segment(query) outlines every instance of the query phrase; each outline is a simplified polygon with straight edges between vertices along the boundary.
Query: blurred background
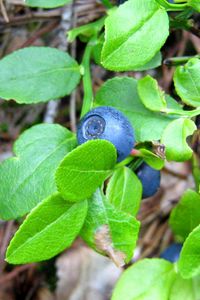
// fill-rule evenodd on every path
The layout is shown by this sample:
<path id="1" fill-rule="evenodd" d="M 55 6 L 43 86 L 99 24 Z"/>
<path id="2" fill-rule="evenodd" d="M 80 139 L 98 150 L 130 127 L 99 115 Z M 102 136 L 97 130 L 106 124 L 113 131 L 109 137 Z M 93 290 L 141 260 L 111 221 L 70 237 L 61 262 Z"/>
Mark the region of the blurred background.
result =
<path id="1" fill-rule="evenodd" d="M 4 222 L 0 220 L 0 300 L 49 300 L 53 299 L 64 300 L 106 300 L 110 299 L 113 287 L 123 270 L 115 266 L 109 259 L 99 255 L 88 248 L 81 239 L 77 239 L 71 248 L 53 259 L 41 263 L 18 266 L 8 265 L 4 260 L 5 252 L 11 238 L 20 224 L 22 220 Z M 34 45 L 55 47 L 63 51 L 67 51 L 80 62 L 86 45 L 78 40 L 71 44 L 67 43 L 66 32 L 70 29 L 93 21 L 105 14 L 105 8 L 101 1 L 89 0 L 77 0 L 64 7 L 50 10 L 32 9 L 24 6 L 24 0 L 0 0 L 0 58 L 18 49 Z M 167 163 L 162 173 L 161 188 L 155 196 L 142 201 L 141 209 L 138 217 L 142 223 L 138 245 L 132 262 L 142 257 L 157 257 L 174 239 L 168 225 L 169 213 L 179 200 L 184 191 L 188 188 L 193 188 L 195 184 L 192 175 L 192 163 Z M 27 105 L 20 105 L 12 101 L 4 101 L 0 99 L 0 162 L 12 155 L 12 145 L 21 132 L 35 124 L 44 122 L 49 123 L 59 123 L 75 132 L 79 117 L 83 93 L 81 85 L 68 97 L 51 101 L 47 104 Z M 148 73 L 155 77 L 163 89 L 174 96 L 174 88 L 172 80 L 174 68 L 164 65 L 154 70 L 141 72 L 112 73 L 92 63 L 92 76 L 94 93 L 106 79 L 116 76 L 131 76 L 140 78 Z M 194 34 L 181 30 L 172 30 L 167 42 L 162 50 L 163 60 L 174 56 L 193 55 L 200 52 L 200 39 Z M 193 164 L 193 170 L 198 162 L 200 150 L 200 140 L 198 131 L 193 138 L 191 144 L 196 154 Z M 200 26 L 200 15 L 195 15 L 196 26 Z M 196 122 L 200 129 L 200 121 L 197 117 Z"/>

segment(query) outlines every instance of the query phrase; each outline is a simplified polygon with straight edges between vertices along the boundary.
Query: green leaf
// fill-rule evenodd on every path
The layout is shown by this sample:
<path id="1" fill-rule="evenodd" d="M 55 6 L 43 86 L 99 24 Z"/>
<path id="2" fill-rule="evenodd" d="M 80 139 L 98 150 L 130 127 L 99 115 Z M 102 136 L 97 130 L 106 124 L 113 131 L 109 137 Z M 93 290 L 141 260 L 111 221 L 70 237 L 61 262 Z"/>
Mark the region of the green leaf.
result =
<path id="1" fill-rule="evenodd" d="M 80 79 L 80 68 L 76 61 L 68 55 L 68 54 L 53 48 L 43 47 L 29 47 L 14 52 L 0 60 L 0 97 L 7 100 L 13 99 L 20 103 L 27 103 L 25 104 L 33 103 L 44 102 L 70 94 L 78 84 Z"/>
<path id="2" fill-rule="evenodd" d="M 92 195 L 96 190 L 102 184 L 106 178 L 110 176 L 113 171 L 114 167 L 116 163 L 116 150 L 114 146 L 109 142 L 105 140 L 92 140 L 83 144 L 75 149 L 65 157 L 58 168 L 56 172 L 56 182 L 58 190 L 65 199 L 69 201 L 78 201 L 83 200 Z"/>
<path id="3" fill-rule="evenodd" d="M 102 33 L 96 42 L 96 45 L 93 47 L 92 52 L 92 58 L 94 59 L 95 63 L 101 66 L 101 54 L 104 41 L 104 32 L 103 35 Z"/>
<path id="4" fill-rule="evenodd" d="M 143 148 L 139 149 L 139 150 L 141 154 L 141 156 L 145 162 L 153 168 L 157 170 L 161 170 L 164 167 L 165 161 L 152 152 L 146 149 L 142 149 Z"/>
<path id="5" fill-rule="evenodd" d="M 161 66 L 162 62 L 162 56 L 160 51 L 158 52 L 157 52 L 155 56 L 149 61 L 143 65 L 139 67 L 133 69 L 136 71 L 142 71 L 154 69 L 160 66 Z"/>
<path id="6" fill-rule="evenodd" d="M 52 8 L 62 6 L 71 2 L 73 0 L 25 0 L 26 5 L 30 6 L 31 7 L 35 7 L 48 8 Z"/>
<path id="7" fill-rule="evenodd" d="M 0 164 L 0 218 L 5 219 L 13 219 L 22 216 L 28 212 L 42 200 L 56 191 L 56 186 L 54 180 L 54 176 L 55 170 L 64 156 L 76 146 L 76 140 L 74 134 L 59 125 L 41 124 L 33 127 L 24 132 L 15 143 L 14 150 L 16 157 L 10 158 Z"/>
<path id="8" fill-rule="evenodd" d="M 192 190 L 187 190 L 183 195 L 180 201 L 177 205 L 172 211 L 171 213 L 169 222 L 172 229 L 175 234 L 183 239 L 187 239 L 186 238 L 189 234 L 196 226 L 200 224 L 200 195 L 194 191 Z"/>
<path id="9" fill-rule="evenodd" d="M 199 154 L 194 152 L 193 154 L 192 161 L 192 174 L 195 182 L 196 190 L 199 191 L 200 191 L 200 159 Z"/>
<path id="10" fill-rule="evenodd" d="M 169 34 L 169 20 L 166 11 L 157 4 L 156 1 L 148 0 L 130 0 L 116 9 L 111 11 L 105 22 L 105 41 L 102 52 L 102 63 L 105 68 L 116 71 L 123 71 L 134 70 L 148 63 L 156 54 L 160 49 L 166 40 Z"/>
<path id="11" fill-rule="evenodd" d="M 178 268 L 180 273 L 183 278 L 190 278 L 196 275 L 200 274 L 200 225 L 194 229 L 189 235 L 185 241 L 183 245 L 182 251 L 181 251 L 179 260 L 178 261 Z"/>
<path id="12" fill-rule="evenodd" d="M 88 202 L 88 211 L 83 228 L 82 227 L 81 234 L 82 238 L 86 241 L 89 246 L 93 248 L 97 251 L 101 253 L 110 257 L 114 261 L 116 265 L 121 266 L 130 261 L 133 255 L 133 253 L 138 236 L 139 227 L 140 223 L 134 217 L 119 210 L 109 203 L 105 196 L 98 189 L 96 192 Z"/>
<path id="13" fill-rule="evenodd" d="M 114 300 L 123 300 L 121 299 L 130 300 L 169 300 L 170 289 L 175 277 L 175 275 L 172 264 L 164 260 L 160 259 L 145 259 L 136 263 L 130 267 L 124 272 L 116 285 L 111 299 Z"/>
<path id="14" fill-rule="evenodd" d="M 174 75 L 174 82 L 177 93 L 181 98 L 183 102 L 189 105 L 196 107 L 200 106 L 200 71 L 199 73 L 200 65 L 200 59 L 196 58 L 191 58 L 185 66 L 181 66 L 177 67 L 177 68 Z"/>
<path id="15" fill-rule="evenodd" d="M 105 82 L 97 92 L 95 99 L 95 106 L 112 106 L 124 113 L 131 123 L 134 129 L 135 133 L 136 141 L 139 142 L 156 140 L 160 139 L 164 129 L 174 118 L 147 110 L 141 101 L 138 95 L 137 88 L 137 80 L 127 77 L 116 77 Z"/>
<path id="16" fill-rule="evenodd" d="M 156 80 L 154 79 L 149 75 L 146 76 L 138 81 L 138 93 L 145 107 L 150 110 L 155 111 L 164 111 L 166 108 L 166 103 L 164 93 L 165 92 L 161 91 Z"/>
<path id="17" fill-rule="evenodd" d="M 55 194 L 46 199 L 41 203 L 30 213 L 13 238 L 7 250 L 6 259 L 9 263 L 16 264 L 21 264 L 46 260 L 56 255 L 71 245 L 74 240 L 77 236 L 82 226 L 87 213 L 87 201 L 73 204 L 70 204 L 63 200 L 59 194 Z"/>
<path id="18" fill-rule="evenodd" d="M 195 9 L 197 12 L 200 12 L 200 1 L 198 0 L 188 0 L 188 5 Z"/>
<path id="19" fill-rule="evenodd" d="M 114 172 L 114 173 L 109 182 L 106 193 L 108 199 L 110 203 L 112 203 L 116 208 L 121 210 L 132 215 L 136 215 L 139 209 L 142 196 L 142 186 L 140 181 L 136 175 L 128 168 L 127 167 L 123 167 L 118 169 Z"/>
<path id="20" fill-rule="evenodd" d="M 164 131 L 161 139 L 161 143 L 165 145 L 166 149 L 166 156 L 167 160 L 171 160 L 180 162 L 183 161 L 188 160 L 191 158 L 192 154 L 192 150 L 188 145 L 186 141 L 186 138 L 191 135 L 192 135 L 195 130 L 196 130 L 196 126 L 193 121 L 189 119 L 180 118 L 176 120 L 175 120 L 168 125 Z"/>
<path id="21" fill-rule="evenodd" d="M 174 283 L 173 283 L 169 298 L 169 300 L 181 300 L 185 299 L 190 300 L 196 300 L 200 299 L 200 277 L 195 277 L 190 279 L 186 279 L 182 278 L 177 272 L 176 277 Z"/>

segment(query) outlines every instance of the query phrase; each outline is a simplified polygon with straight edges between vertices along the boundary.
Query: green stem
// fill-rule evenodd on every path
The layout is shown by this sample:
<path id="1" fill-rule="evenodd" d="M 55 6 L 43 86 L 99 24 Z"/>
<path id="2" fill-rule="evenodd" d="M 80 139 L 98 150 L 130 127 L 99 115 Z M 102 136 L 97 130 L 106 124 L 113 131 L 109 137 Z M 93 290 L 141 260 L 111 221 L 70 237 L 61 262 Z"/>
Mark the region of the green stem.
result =
<path id="1" fill-rule="evenodd" d="M 169 115 L 178 115 L 188 118 L 188 117 L 191 118 L 199 115 L 200 113 L 200 107 L 197 107 L 199 108 L 189 111 L 183 111 L 167 109 L 165 112 L 166 113 Z"/>
<path id="2" fill-rule="evenodd" d="M 131 156 L 128 156 L 127 158 L 115 165 L 115 169 L 125 166 L 131 162 L 133 162 L 131 161 L 135 158 Z"/>
<path id="3" fill-rule="evenodd" d="M 85 49 L 85 50 L 82 62 L 83 72 L 84 72 L 83 77 L 83 88 L 84 92 L 83 103 L 81 113 L 81 118 L 89 111 L 91 110 L 93 102 L 93 98 L 92 81 L 91 76 L 90 63 L 92 50 L 95 45 L 96 40 L 96 36 L 93 36 L 89 41 Z"/>
<path id="4" fill-rule="evenodd" d="M 197 55 L 193 56 L 187 56 L 177 57 L 173 57 L 165 59 L 163 63 L 168 66 L 175 66 L 182 65 L 188 62 L 189 59 L 193 58 L 197 57 L 195 58 L 200 58 L 200 55 Z"/>
<path id="5" fill-rule="evenodd" d="M 165 0 L 156 0 L 158 3 L 168 11 L 181 11 L 185 9 L 188 5 L 187 3 L 177 4 L 172 4 Z"/>
<path id="6" fill-rule="evenodd" d="M 113 6 L 110 2 L 109 0 L 102 0 L 101 2 L 108 8 L 112 8 Z"/>
<path id="7" fill-rule="evenodd" d="M 174 3 L 178 3 L 176 4 L 181 3 L 181 4 L 187 2 L 187 0 L 186 1 L 182 0 L 174 0 Z"/>

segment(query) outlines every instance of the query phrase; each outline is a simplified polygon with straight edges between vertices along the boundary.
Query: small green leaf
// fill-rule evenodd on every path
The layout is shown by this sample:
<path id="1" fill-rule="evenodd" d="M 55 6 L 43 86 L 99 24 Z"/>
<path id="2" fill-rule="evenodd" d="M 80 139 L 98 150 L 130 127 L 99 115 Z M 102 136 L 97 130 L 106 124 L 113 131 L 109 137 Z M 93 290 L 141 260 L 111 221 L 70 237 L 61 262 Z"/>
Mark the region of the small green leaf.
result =
<path id="1" fill-rule="evenodd" d="M 83 144 L 75 149 L 65 157 L 58 168 L 56 172 L 56 182 L 58 190 L 65 199 L 69 201 L 78 201 L 83 200 L 91 196 L 95 191 L 103 182 L 106 178 L 110 176 L 113 170 L 116 163 L 116 150 L 114 146 L 109 142 L 105 140 L 92 140 Z"/>
<path id="2" fill-rule="evenodd" d="M 150 110 L 155 111 L 164 111 L 166 108 L 166 103 L 164 93 L 165 92 L 161 91 L 156 80 L 154 79 L 149 75 L 146 76 L 138 81 L 138 93 L 145 107 Z"/>
<path id="3" fill-rule="evenodd" d="M 200 277 L 195 277 L 190 279 L 186 279 L 182 278 L 177 272 L 176 277 L 174 283 L 173 283 L 169 298 L 169 300 L 181 300 L 185 299 L 190 300 L 196 300 L 200 299 Z"/>
<path id="4" fill-rule="evenodd" d="M 105 68 L 116 71 L 123 71 L 134 70 L 148 63 L 156 54 L 160 49 L 166 40 L 169 33 L 169 20 L 166 11 L 157 4 L 156 1 L 148 0 L 130 0 L 116 9 L 111 11 L 105 22 L 105 41 L 102 52 L 102 63 Z"/>
<path id="5" fill-rule="evenodd" d="M 173 269 L 173 265 L 165 260 L 159 259 L 145 259 L 136 263 L 124 272 L 116 285 L 111 299 L 114 300 L 169 300 L 170 289 L 175 278 L 175 273 Z"/>
<path id="6" fill-rule="evenodd" d="M 28 104 L 33 103 L 44 102 L 70 94 L 78 84 L 80 79 L 80 68 L 76 61 L 66 53 L 65 53 L 54 48 L 42 47 L 29 47 L 14 52 L 0 60 L 0 97 L 7 100 L 13 99 L 20 103 L 24 103 Z"/>
<path id="7" fill-rule="evenodd" d="M 121 211 L 113 206 L 98 189 L 93 196 L 88 202 L 88 213 L 86 217 L 85 223 L 82 229 L 81 234 L 82 238 L 87 242 L 89 246 L 93 248 L 97 251 L 103 254 L 108 256 L 119 266 L 123 265 L 131 260 L 137 239 L 138 236 L 139 226 L 140 223 L 132 216 Z"/>
<path id="8" fill-rule="evenodd" d="M 127 167 L 123 167 L 116 170 L 110 180 L 107 189 L 106 194 L 109 201 L 111 203 L 118 209 L 123 211 L 132 215 L 136 215 L 139 209 L 142 196 L 142 186 L 140 181 L 136 175 L 128 168 Z"/>
<path id="9" fill-rule="evenodd" d="M 29 129 L 23 133 L 15 143 L 14 150 L 16 157 L 10 158 L 0 164 L 0 218 L 5 219 L 13 219 L 22 216 L 28 212 L 42 200 L 56 191 L 56 187 L 54 179 L 55 170 L 64 156 L 76 146 L 76 140 L 74 134 L 59 125 L 47 124 L 39 124 Z"/>
<path id="10" fill-rule="evenodd" d="M 55 194 L 46 199 L 42 202 L 30 213 L 13 238 L 7 250 L 6 259 L 9 263 L 16 264 L 21 264 L 46 260 L 56 255 L 71 245 L 74 240 L 77 236 L 83 224 L 87 211 L 87 201 L 79 202 L 81 203 L 70 204 L 63 200 L 59 194 Z"/>
<path id="11" fill-rule="evenodd" d="M 95 106 L 112 106 L 124 113 L 131 123 L 134 129 L 136 140 L 138 142 L 157 140 L 159 140 L 165 128 L 173 119 L 172 117 L 169 117 L 160 113 L 153 112 L 145 108 L 138 95 L 137 88 L 137 80 L 129 77 L 116 77 L 105 82 L 97 92 L 95 98 Z"/>
<path id="12" fill-rule="evenodd" d="M 192 150 L 188 145 L 186 141 L 186 138 L 191 135 L 192 135 L 195 130 L 196 130 L 196 126 L 193 121 L 189 119 L 180 118 L 176 120 L 175 120 L 168 125 L 164 131 L 161 139 L 161 143 L 165 145 L 166 149 L 166 156 L 167 160 L 172 160 L 180 162 L 183 161 L 188 160 L 191 158 L 192 154 Z"/>
<path id="13" fill-rule="evenodd" d="M 186 66 L 181 66 L 177 67 L 177 68 L 174 75 L 174 82 L 177 93 L 181 98 L 183 102 L 189 105 L 196 107 L 200 106 L 200 75 L 199 71 L 200 67 L 200 59 L 196 58 L 192 58 L 184 65 Z"/>
<path id="14" fill-rule="evenodd" d="M 175 234 L 183 239 L 187 239 L 186 238 L 189 234 L 200 222 L 200 195 L 194 191 L 192 190 L 187 190 L 183 195 L 180 201 L 177 206 L 173 209 L 171 213 L 169 222 L 172 229 Z"/>
<path id="15" fill-rule="evenodd" d="M 183 245 L 182 251 L 181 251 L 179 260 L 178 261 L 178 268 L 182 277 L 185 278 L 190 278 L 199 274 L 200 274 L 200 225 L 199 225 L 191 232 L 185 241 Z"/>
<path id="16" fill-rule="evenodd" d="M 157 170 L 161 170 L 164 167 L 165 161 L 159 157 L 154 153 L 146 149 L 144 149 L 140 148 L 139 150 L 141 154 L 141 156 L 145 162 L 153 168 Z"/>
<path id="17" fill-rule="evenodd" d="M 25 0 L 26 5 L 27 5 L 31 7 L 35 7 L 48 8 L 52 8 L 62 6 L 71 2 L 73 1 L 71 0 Z"/>

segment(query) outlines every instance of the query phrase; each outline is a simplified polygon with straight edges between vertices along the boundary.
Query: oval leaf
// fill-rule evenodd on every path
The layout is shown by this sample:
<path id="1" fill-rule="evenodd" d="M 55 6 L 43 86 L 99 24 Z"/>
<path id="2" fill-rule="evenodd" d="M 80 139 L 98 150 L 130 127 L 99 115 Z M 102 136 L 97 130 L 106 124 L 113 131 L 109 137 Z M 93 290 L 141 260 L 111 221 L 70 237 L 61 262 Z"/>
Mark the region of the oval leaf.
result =
<path id="1" fill-rule="evenodd" d="M 71 245 L 74 240 L 77 236 L 83 224 L 87 211 L 87 201 L 73 204 L 70 204 L 63 200 L 59 194 L 55 194 L 46 199 L 35 208 L 28 216 L 11 241 L 6 254 L 6 259 L 9 263 L 16 264 L 21 264 L 46 260 L 56 255 Z"/>
<path id="2" fill-rule="evenodd" d="M 176 120 L 175 120 L 168 125 L 164 131 L 161 139 L 161 143 L 165 145 L 165 151 L 167 160 L 171 160 L 180 162 L 183 161 L 188 160 L 191 158 L 192 154 L 192 150 L 188 145 L 186 141 L 186 138 L 191 135 L 192 135 L 195 130 L 196 130 L 196 126 L 193 121 L 189 119 L 180 118 Z"/>
<path id="3" fill-rule="evenodd" d="M 175 234 L 180 238 L 185 239 L 194 228 L 199 225 L 200 221 L 200 195 L 194 191 L 192 190 L 187 190 L 183 195 L 180 201 L 177 205 L 172 211 L 171 213 L 169 222 L 172 229 Z"/>
<path id="4" fill-rule="evenodd" d="M 128 168 L 127 167 L 123 167 L 116 170 L 110 180 L 107 189 L 106 194 L 109 202 L 115 206 L 116 208 L 132 215 L 136 215 L 139 209 L 142 196 L 142 186 L 140 181 L 136 175 Z"/>
<path id="5" fill-rule="evenodd" d="M 117 284 L 115 288 L 112 296 L 112 300 L 120 300 L 124 299 L 129 300 L 168 300 L 172 283 L 173 283 L 175 276 L 172 264 L 164 260 L 160 259 L 145 259 L 136 263 L 123 273 Z"/>
<path id="6" fill-rule="evenodd" d="M 109 142 L 104 140 L 92 140 L 83 144 L 75 149 L 65 157 L 58 168 L 56 172 L 56 182 L 58 190 L 65 199 L 69 201 L 78 201 L 83 200 L 92 195 L 95 191 L 103 182 L 108 176 L 110 176 L 116 163 L 116 150 L 114 146 Z"/>
<path id="7" fill-rule="evenodd" d="M 43 47 L 29 47 L 14 52 L 11 54 L 3 58 L 0 62 L 0 97 L 7 100 L 13 99 L 20 103 L 25 103 L 27 104 L 32 103 L 45 102 L 49 100 L 54 99 L 70 94 L 79 82 L 80 78 L 80 68 L 76 61 L 68 55 L 68 54 L 53 48 Z"/>
<path id="8" fill-rule="evenodd" d="M 93 248 L 97 251 L 101 253 L 110 257 L 114 262 L 118 266 L 122 266 L 127 263 L 131 260 L 138 236 L 139 227 L 140 223 L 132 216 L 123 212 L 111 205 L 102 193 L 98 189 L 88 203 L 88 211 L 84 225 L 81 231 L 81 235 L 83 239 L 87 242 L 89 246 Z"/>
<path id="9" fill-rule="evenodd" d="M 196 107 L 200 106 L 200 71 L 199 73 L 200 65 L 200 59 L 196 58 L 194 58 L 189 60 L 187 64 L 184 66 L 179 66 L 176 70 L 174 76 L 174 82 L 177 93 L 181 98 L 183 102 L 189 105 Z"/>
<path id="10" fill-rule="evenodd" d="M 0 164 L 0 218 L 5 219 L 13 219 L 22 216 L 28 212 L 42 200 L 56 191 L 56 187 L 54 179 L 55 170 L 64 156 L 74 148 L 76 144 L 75 135 L 60 125 L 46 124 L 41 124 L 33 127 L 24 132 L 15 143 L 14 150 L 16 157 L 10 158 Z"/>
<path id="11" fill-rule="evenodd" d="M 200 225 L 194 229 L 189 235 L 185 241 L 185 242 L 182 249 L 178 263 L 178 268 L 182 277 L 185 278 L 190 278 L 197 275 L 198 274 L 200 274 Z"/>
<path id="12" fill-rule="evenodd" d="M 134 70 L 144 65 L 152 59 L 160 49 L 166 40 L 169 33 L 169 22 L 167 12 L 159 6 L 156 1 L 148 0 L 130 0 L 118 8 L 118 9 L 111 11 L 105 22 L 105 41 L 102 52 L 102 63 L 105 68 L 116 71 L 121 71 Z M 148 35 L 150 31 L 152 35 Z"/>
<path id="13" fill-rule="evenodd" d="M 145 107 L 153 111 L 164 111 L 166 108 L 166 103 L 164 95 L 164 92 L 161 91 L 156 80 L 154 79 L 149 75 L 146 76 L 138 81 L 138 92 L 141 99 Z"/>

